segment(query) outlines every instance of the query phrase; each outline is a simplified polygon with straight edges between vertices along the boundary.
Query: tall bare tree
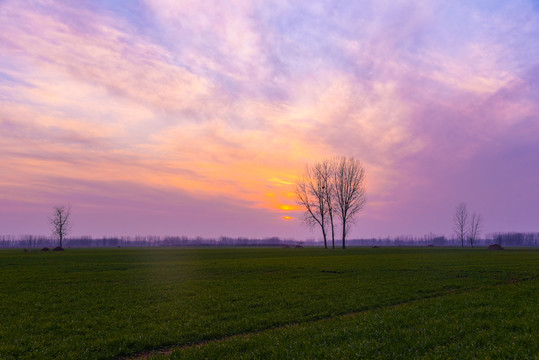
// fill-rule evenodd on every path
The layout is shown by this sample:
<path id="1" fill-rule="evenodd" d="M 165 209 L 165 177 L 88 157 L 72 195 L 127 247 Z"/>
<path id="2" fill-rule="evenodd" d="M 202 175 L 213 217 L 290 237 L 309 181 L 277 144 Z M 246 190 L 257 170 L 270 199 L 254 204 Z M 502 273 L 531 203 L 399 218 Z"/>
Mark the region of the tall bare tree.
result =
<path id="1" fill-rule="evenodd" d="M 332 248 L 335 249 L 335 228 L 334 224 L 335 210 L 334 202 L 335 194 L 335 187 L 333 181 L 333 175 L 335 167 L 333 162 L 329 160 L 323 160 L 323 161 L 315 165 L 315 169 L 319 172 L 320 178 L 323 184 L 324 195 L 328 214 L 329 224 L 331 230 L 331 234 Z"/>
<path id="2" fill-rule="evenodd" d="M 49 217 L 49 222 L 51 230 L 53 235 L 59 239 L 59 246 L 62 247 L 63 240 L 67 235 L 71 229 L 71 225 L 70 214 L 71 209 L 70 206 L 54 206 L 51 214 Z"/>
<path id="3" fill-rule="evenodd" d="M 336 211 L 342 223 L 342 248 L 346 249 L 346 236 L 353 221 L 355 216 L 366 204 L 365 171 L 361 162 L 353 158 L 342 157 L 334 160 L 333 178 L 334 192 Z"/>
<path id="4" fill-rule="evenodd" d="M 463 201 L 456 207 L 453 219 L 454 226 L 454 230 L 457 237 L 461 242 L 461 246 L 464 247 L 464 242 L 467 236 L 469 217 L 468 213 L 467 206 Z"/>
<path id="5" fill-rule="evenodd" d="M 319 166 L 315 165 L 314 167 L 307 166 L 303 176 L 297 181 L 295 190 L 298 204 L 305 208 L 304 218 L 304 222 L 311 227 L 320 226 L 322 233 L 324 242 L 324 246 L 327 250 L 327 239 L 326 226 L 328 210 L 326 195 L 326 184 L 322 176 Z"/>
<path id="6" fill-rule="evenodd" d="M 482 216 L 475 212 L 471 214 L 468 233 L 468 238 L 470 242 L 471 247 L 473 248 L 476 241 L 480 233 L 482 224 Z"/>

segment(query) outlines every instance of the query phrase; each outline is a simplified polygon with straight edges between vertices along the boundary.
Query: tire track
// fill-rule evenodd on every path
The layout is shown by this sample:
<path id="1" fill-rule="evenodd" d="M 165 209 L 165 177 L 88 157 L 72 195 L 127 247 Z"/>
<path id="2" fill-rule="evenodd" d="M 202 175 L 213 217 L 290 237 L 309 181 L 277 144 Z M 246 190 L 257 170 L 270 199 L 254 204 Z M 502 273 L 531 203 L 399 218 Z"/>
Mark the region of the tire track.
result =
<path id="1" fill-rule="evenodd" d="M 517 279 L 512 278 L 505 282 L 496 284 L 464 289 L 450 289 L 441 293 L 432 294 L 422 297 L 382 306 L 376 306 L 353 312 L 311 319 L 304 321 L 284 324 L 249 332 L 238 333 L 223 337 L 210 339 L 186 345 L 182 345 L 158 349 L 142 352 L 126 357 L 120 357 L 119 360 L 145 360 L 153 356 L 165 356 L 170 355 L 175 351 L 192 348 L 198 346 L 203 346 L 210 343 L 216 342 L 220 342 L 242 337 L 247 337 L 260 334 L 267 331 L 283 329 L 313 323 L 329 321 L 336 319 L 356 316 L 371 311 L 387 308 L 405 306 L 405 305 L 432 299 L 441 298 L 447 296 L 474 292 L 489 288 L 514 285 L 523 282 L 535 280 L 538 277 L 531 277 L 527 278 Z"/>

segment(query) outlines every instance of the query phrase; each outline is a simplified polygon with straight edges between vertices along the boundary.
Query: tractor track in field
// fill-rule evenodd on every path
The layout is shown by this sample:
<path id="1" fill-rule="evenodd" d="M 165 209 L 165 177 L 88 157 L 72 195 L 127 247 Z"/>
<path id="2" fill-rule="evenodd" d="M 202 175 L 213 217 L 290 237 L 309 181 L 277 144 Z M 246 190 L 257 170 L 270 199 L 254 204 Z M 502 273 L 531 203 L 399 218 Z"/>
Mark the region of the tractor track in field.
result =
<path id="1" fill-rule="evenodd" d="M 153 356 L 165 356 L 170 355 L 175 351 L 187 349 L 208 344 L 214 342 L 220 342 L 238 338 L 245 338 L 268 331 L 288 328 L 305 324 L 328 321 L 335 319 L 356 316 L 360 314 L 375 310 L 394 307 L 398 307 L 426 300 L 440 298 L 449 295 L 453 295 L 467 293 L 481 290 L 490 287 L 494 287 L 512 285 L 537 279 L 536 276 L 519 279 L 511 278 L 506 282 L 490 285 L 464 289 L 450 289 L 443 292 L 429 295 L 383 306 L 377 306 L 357 311 L 346 313 L 322 317 L 310 319 L 305 321 L 283 324 L 254 331 L 238 333 L 219 338 L 213 338 L 189 344 L 175 346 L 145 351 L 129 356 L 120 357 L 119 360 L 143 360 L 148 359 Z"/>

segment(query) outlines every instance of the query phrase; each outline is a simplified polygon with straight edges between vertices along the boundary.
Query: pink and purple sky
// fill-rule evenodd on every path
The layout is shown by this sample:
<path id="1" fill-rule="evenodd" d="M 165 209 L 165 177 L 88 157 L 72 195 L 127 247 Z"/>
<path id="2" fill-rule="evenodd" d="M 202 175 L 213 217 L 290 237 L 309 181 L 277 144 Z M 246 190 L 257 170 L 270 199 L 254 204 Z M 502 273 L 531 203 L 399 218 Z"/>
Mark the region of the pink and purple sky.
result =
<path id="1" fill-rule="evenodd" d="M 71 203 L 74 235 L 161 235 L 320 238 L 301 224 L 292 186 L 306 164 L 337 155 L 355 156 L 365 164 L 369 202 L 350 233 L 351 238 L 433 233 L 451 235 L 453 210 L 461 200 L 484 217 L 483 232 L 539 230 L 539 2 L 535 0 L 493 1 L 313 1 L 202 1 L 144 0 L 106 1 L 1 0 L 0 9 L 0 234 L 50 234 L 47 217 L 53 205 Z"/>

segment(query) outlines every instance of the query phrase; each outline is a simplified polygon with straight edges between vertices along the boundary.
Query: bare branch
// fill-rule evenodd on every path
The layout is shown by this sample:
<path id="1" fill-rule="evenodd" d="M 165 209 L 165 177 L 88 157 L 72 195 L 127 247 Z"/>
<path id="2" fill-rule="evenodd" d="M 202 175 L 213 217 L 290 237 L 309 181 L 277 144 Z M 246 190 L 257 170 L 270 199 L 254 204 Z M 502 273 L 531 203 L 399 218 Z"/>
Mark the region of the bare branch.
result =
<path id="1" fill-rule="evenodd" d="M 329 219 L 329 224 L 331 229 L 332 247 L 335 248 L 335 231 L 334 218 L 336 214 L 335 197 L 335 186 L 333 180 L 333 176 L 335 165 L 332 161 L 328 160 L 324 160 L 318 164 L 316 168 L 319 173 L 319 176 L 323 184 L 323 190 Z"/>
<path id="2" fill-rule="evenodd" d="M 325 187 L 320 170 L 316 164 L 314 167 L 306 167 L 303 177 L 298 180 L 296 184 L 296 191 L 297 201 L 299 205 L 305 208 L 304 221 L 311 228 L 317 225 L 321 227 L 325 246 L 327 249 L 326 222 L 326 217 L 328 209 L 325 196 Z"/>
<path id="3" fill-rule="evenodd" d="M 467 236 L 469 216 L 468 213 L 467 206 L 463 201 L 456 207 L 453 220 L 454 226 L 454 230 L 457 237 L 461 242 L 461 246 L 464 247 L 464 242 Z"/>
<path id="4" fill-rule="evenodd" d="M 325 247 L 327 247 L 326 232 L 326 224 L 330 224 L 332 237 L 332 244 L 334 248 L 335 236 L 334 220 L 336 216 L 340 218 L 342 223 L 342 247 L 345 248 L 346 236 L 355 216 L 366 205 L 365 172 L 361 163 L 353 158 L 342 157 L 323 161 L 307 167 L 302 178 L 297 181 L 296 192 L 298 204 L 305 208 L 304 222 L 309 226 L 318 225 L 322 229 Z"/>
<path id="5" fill-rule="evenodd" d="M 70 214 L 71 208 L 68 204 L 68 206 L 54 206 L 51 214 L 48 219 L 51 229 L 52 235 L 59 239 L 59 246 L 62 247 L 62 242 L 64 238 L 68 235 L 71 229 L 71 225 Z"/>
<path id="6" fill-rule="evenodd" d="M 333 177 L 335 197 L 335 203 L 338 209 L 337 213 L 342 222 L 342 247 L 345 248 L 345 240 L 351 224 L 359 211 L 363 209 L 367 201 L 365 185 L 365 171 L 361 162 L 353 158 L 340 157 L 334 160 L 335 164 L 334 167 Z"/>
<path id="7" fill-rule="evenodd" d="M 474 212 L 471 216 L 470 221 L 468 236 L 470 243 L 471 247 L 473 248 L 476 241 L 481 231 L 482 221 L 482 216 L 479 214 Z"/>

